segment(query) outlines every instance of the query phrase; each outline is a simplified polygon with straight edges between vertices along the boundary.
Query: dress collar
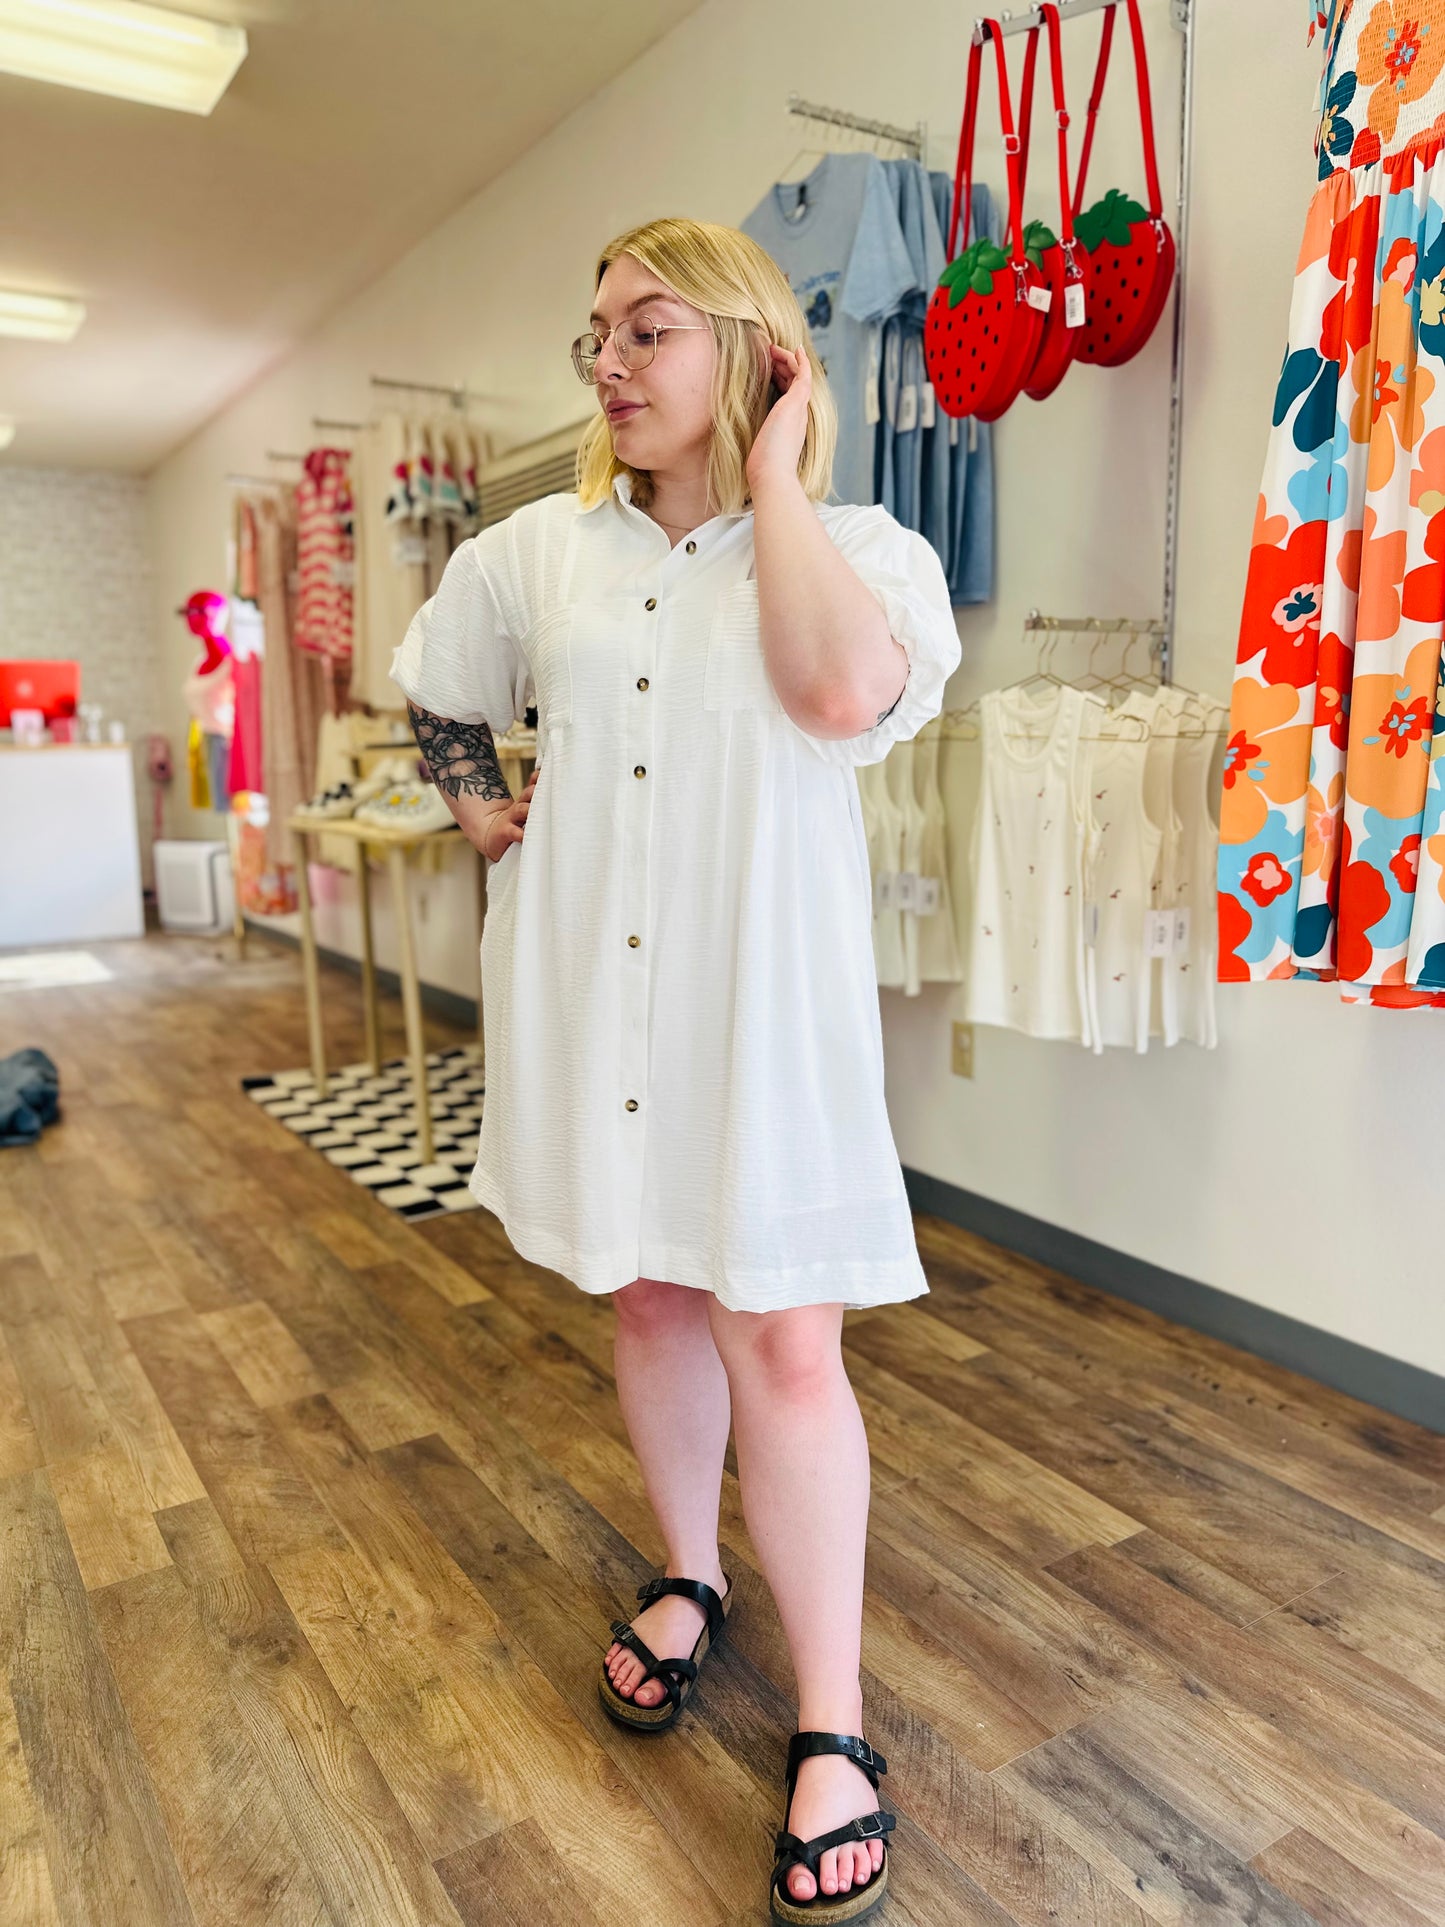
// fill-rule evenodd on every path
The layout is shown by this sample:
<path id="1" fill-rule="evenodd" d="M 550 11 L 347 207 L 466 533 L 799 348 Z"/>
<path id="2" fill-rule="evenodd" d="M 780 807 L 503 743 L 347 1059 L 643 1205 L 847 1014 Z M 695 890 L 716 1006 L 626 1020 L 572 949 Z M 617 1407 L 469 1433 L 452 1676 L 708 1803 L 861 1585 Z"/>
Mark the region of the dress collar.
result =
<path id="1" fill-rule="evenodd" d="M 611 495 L 600 498 L 586 508 L 578 507 L 578 515 L 591 514 L 613 499 L 618 500 L 627 508 L 633 507 L 632 475 L 625 469 L 620 469 L 614 477 Z M 698 526 L 707 527 L 712 521 L 725 522 L 738 521 L 751 514 L 751 509 L 710 518 L 708 522 Z M 637 513 L 644 513 L 639 509 Z"/>

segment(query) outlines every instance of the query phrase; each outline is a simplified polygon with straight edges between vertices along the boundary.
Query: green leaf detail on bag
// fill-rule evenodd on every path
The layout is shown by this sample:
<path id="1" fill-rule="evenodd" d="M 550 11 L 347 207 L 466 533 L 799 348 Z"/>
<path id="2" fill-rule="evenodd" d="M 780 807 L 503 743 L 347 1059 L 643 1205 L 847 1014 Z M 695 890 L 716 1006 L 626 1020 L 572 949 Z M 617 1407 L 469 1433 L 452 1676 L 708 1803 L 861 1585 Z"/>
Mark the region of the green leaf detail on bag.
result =
<path id="1" fill-rule="evenodd" d="M 1057 235 L 1041 220 L 1035 220 L 1027 225 L 1024 231 L 1024 248 L 1027 258 L 1037 267 L 1042 269 L 1042 255 L 1044 251 L 1057 245 Z"/>
<path id="2" fill-rule="evenodd" d="M 979 237 L 958 257 L 946 267 L 939 279 L 938 285 L 948 289 L 951 307 L 957 307 L 970 291 L 986 296 L 992 292 L 995 272 L 1007 265 L 1008 257 L 1000 247 L 987 237 Z"/>
<path id="3" fill-rule="evenodd" d="M 1100 201 L 1080 215 L 1075 225 L 1077 235 L 1089 252 L 1094 254 L 1105 241 L 1113 246 L 1123 248 L 1129 245 L 1133 224 L 1149 219 L 1147 209 L 1120 190 L 1112 189 Z"/>

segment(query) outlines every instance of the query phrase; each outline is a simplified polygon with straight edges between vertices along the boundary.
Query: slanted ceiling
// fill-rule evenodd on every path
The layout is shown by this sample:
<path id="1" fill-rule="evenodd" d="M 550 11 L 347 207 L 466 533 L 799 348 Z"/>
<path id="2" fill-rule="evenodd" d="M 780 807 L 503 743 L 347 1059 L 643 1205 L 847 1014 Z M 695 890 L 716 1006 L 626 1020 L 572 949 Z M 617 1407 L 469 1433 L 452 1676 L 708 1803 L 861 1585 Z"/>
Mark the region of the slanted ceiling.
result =
<path id="1" fill-rule="evenodd" d="M 245 26 L 250 54 L 211 117 L 190 116 L 0 74 L 0 181 L 7 183 L 0 227 L 0 287 L 80 297 L 90 312 L 77 338 L 65 345 L 0 338 L 0 412 L 20 424 L 0 462 L 146 472 L 296 347 L 303 338 L 694 9 L 698 0 L 526 0 L 183 0 L 183 10 Z"/>

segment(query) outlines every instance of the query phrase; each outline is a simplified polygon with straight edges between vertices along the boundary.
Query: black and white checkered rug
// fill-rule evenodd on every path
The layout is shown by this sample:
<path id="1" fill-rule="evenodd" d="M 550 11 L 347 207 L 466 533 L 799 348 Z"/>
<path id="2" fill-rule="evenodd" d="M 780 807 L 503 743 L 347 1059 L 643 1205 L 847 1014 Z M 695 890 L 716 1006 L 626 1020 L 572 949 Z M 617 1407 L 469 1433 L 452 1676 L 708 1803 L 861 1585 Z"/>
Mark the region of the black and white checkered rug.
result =
<path id="1" fill-rule="evenodd" d="M 427 1059 L 434 1158 L 425 1165 L 417 1146 L 409 1061 L 390 1059 L 376 1073 L 363 1063 L 328 1072 L 328 1095 L 321 1099 L 309 1069 L 240 1079 L 249 1097 L 403 1217 L 415 1220 L 479 1207 L 467 1184 L 475 1163 L 485 1083 L 478 1045 L 429 1052 Z"/>

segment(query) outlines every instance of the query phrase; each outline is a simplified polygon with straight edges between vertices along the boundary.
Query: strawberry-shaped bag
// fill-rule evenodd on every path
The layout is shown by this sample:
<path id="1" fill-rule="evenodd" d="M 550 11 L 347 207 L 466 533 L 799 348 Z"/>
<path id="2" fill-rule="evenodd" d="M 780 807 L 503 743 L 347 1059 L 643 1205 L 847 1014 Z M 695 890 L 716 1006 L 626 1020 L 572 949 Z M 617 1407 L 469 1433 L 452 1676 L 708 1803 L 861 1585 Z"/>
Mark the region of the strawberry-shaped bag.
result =
<path id="1" fill-rule="evenodd" d="M 924 324 L 925 361 L 938 406 L 951 415 L 994 419 L 1011 404 L 1036 356 L 1048 292 L 1038 265 L 1029 260 L 1024 246 L 1018 164 L 1020 144 L 1014 125 L 1002 36 L 995 20 L 980 22 L 981 38 L 971 43 L 965 105 L 959 143 L 949 241 L 949 263 L 931 297 Z M 973 161 L 983 44 L 993 39 L 999 68 L 1000 106 L 1008 180 L 1011 255 L 984 235 L 970 241 Z M 963 251 L 955 257 L 960 219 L 963 223 Z"/>
<path id="2" fill-rule="evenodd" d="M 1128 7 L 1134 52 L 1149 205 L 1147 209 L 1116 188 L 1081 214 L 1096 120 L 1108 69 L 1116 7 L 1107 8 L 1073 204 L 1076 234 L 1089 254 L 1092 272 L 1086 324 L 1076 350 L 1077 358 L 1107 366 L 1118 366 L 1136 354 L 1150 337 L 1168 299 L 1174 281 L 1176 252 L 1174 236 L 1163 218 L 1145 44 L 1137 0 L 1117 0 Z"/>
<path id="3" fill-rule="evenodd" d="M 1045 321 L 1037 358 L 1022 387 L 1032 399 L 1043 400 L 1055 391 L 1074 358 L 1086 318 L 1090 272 L 1090 255 L 1075 239 L 1071 204 L 1072 190 L 1068 156 L 1069 117 L 1065 101 L 1060 21 L 1058 6 L 1046 0 L 1038 8 L 1048 32 L 1052 85 L 1058 136 L 1060 195 L 1060 232 L 1058 236 L 1042 221 L 1032 221 L 1025 227 L 1025 251 L 1038 263 L 1051 291 L 1051 302 Z M 1020 96 L 1020 191 L 1026 193 L 1038 29 L 1031 30 Z"/>

